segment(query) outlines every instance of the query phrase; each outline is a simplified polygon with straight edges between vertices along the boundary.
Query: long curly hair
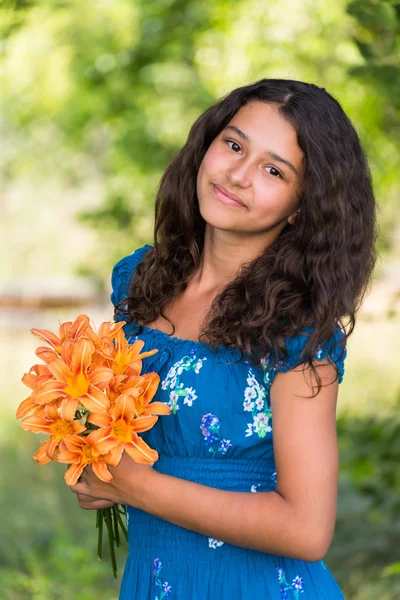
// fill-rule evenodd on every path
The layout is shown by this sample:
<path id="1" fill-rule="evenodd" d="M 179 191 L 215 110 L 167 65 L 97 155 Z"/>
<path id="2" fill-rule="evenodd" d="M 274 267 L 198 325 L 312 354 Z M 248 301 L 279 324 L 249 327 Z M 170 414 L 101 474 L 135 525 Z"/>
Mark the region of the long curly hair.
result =
<path id="1" fill-rule="evenodd" d="M 288 357 L 285 340 L 309 328 L 302 360 L 312 368 L 320 388 L 320 379 L 313 365 L 318 347 L 330 340 L 339 326 L 343 332 L 342 347 L 354 328 L 356 315 L 368 286 L 376 259 L 375 246 L 376 233 L 375 216 L 376 209 L 369 168 L 356 131 L 338 102 L 321 87 L 299 81 L 279 79 L 263 79 L 257 82 L 234 90 L 203 113 L 192 126 L 185 145 L 168 166 L 161 180 L 155 204 L 154 244 L 137 267 L 127 298 L 123 302 L 129 314 L 128 321 L 143 325 L 151 322 L 161 315 L 168 320 L 163 310 L 172 299 L 184 291 L 190 278 L 199 266 L 204 242 L 205 222 L 200 214 L 196 188 L 198 170 L 205 154 L 211 143 L 230 121 L 238 110 L 252 100 L 273 103 L 296 131 L 298 144 L 304 153 L 305 171 L 299 213 L 293 225 L 287 225 L 273 243 L 258 257 L 242 266 L 236 277 L 215 298 L 203 324 L 200 339 L 216 350 L 219 345 L 240 348 L 242 359 L 245 353 L 256 366 L 262 357 L 273 355 L 277 361 Z M 120 302 L 115 314 L 122 314 Z"/>

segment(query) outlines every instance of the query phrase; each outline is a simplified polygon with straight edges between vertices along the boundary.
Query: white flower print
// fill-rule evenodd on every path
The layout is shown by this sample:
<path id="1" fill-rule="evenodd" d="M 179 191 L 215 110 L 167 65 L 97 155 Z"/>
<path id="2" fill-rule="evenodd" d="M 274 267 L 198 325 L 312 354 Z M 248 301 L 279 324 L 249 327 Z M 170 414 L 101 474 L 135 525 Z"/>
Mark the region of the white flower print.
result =
<path id="1" fill-rule="evenodd" d="M 171 391 L 169 396 L 170 398 L 169 402 L 167 404 L 170 408 L 173 413 L 174 413 L 174 415 L 179 408 L 178 399 L 178 395 L 175 391 Z"/>
<path id="2" fill-rule="evenodd" d="M 175 367 L 171 367 L 167 375 L 167 378 L 173 378 L 176 374 L 176 369 Z"/>
<path id="3" fill-rule="evenodd" d="M 208 540 L 209 548 L 215 549 L 218 547 L 222 546 L 224 543 L 224 542 L 209 537 Z"/>
<path id="4" fill-rule="evenodd" d="M 269 421 L 269 417 L 263 413 L 260 413 L 254 417 L 254 426 L 255 432 L 259 434 L 264 432 L 264 433 L 272 431 L 272 429 L 268 424 Z M 263 437 L 265 436 L 260 436 Z"/>
<path id="5" fill-rule="evenodd" d="M 199 359 L 196 364 L 195 369 L 195 373 L 198 374 L 202 366 L 204 360 L 206 360 L 204 357 L 203 359 Z"/>
<path id="6" fill-rule="evenodd" d="M 247 423 L 248 427 L 246 431 L 246 437 L 248 437 L 252 435 L 254 431 L 254 425 L 251 423 Z"/>
<path id="7" fill-rule="evenodd" d="M 255 387 L 254 386 L 252 387 L 247 387 L 245 390 L 245 398 L 246 400 L 250 400 L 256 398 L 257 396 L 257 392 Z"/>
<path id="8" fill-rule="evenodd" d="M 264 402 L 263 398 L 259 398 L 256 400 L 256 404 L 257 410 L 262 410 L 264 406 Z"/>
<path id="9" fill-rule="evenodd" d="M 186 356 L 179 360 L 170 368 L 166 377 L 161 383 L 162 390 L 170 390 L 170 399 L 167 404 L 171 409 L 172 414 L 175 414 L 179 408 L 179 399 L 183 397 L 183 403 L 190 407 L 197 398 L 195 387 L 185 387 L 184 383 L 180 381 L 181 376 L 183 376 L 186 371 L 194 370 L 196 374 L 198 374 L 204 362 L 208 358 L 197 358 L 195 355 L 190 357 Z"/>
<path id="10" fill-rule="evenodd" d="M 321 347 L 318 347 L 318 349 L 315 355 L 317 359 L 317 360 L 321 360 L 323 351 Z"/>
<path id="11" fill-rule="evenodd" d="M 256 484 L 258 485 L 253 485 L 251 486 L 251 490 L 249 490 L 253 493 L 256 493 L 258 491 L 257 488 L 258 486 L 259 488 L 261 484 Z"/>
<path id="12" fill-rule="evenodd" d="M 251 373 L 247 379 L 247 382 L 248 386 L 252 387 L 258 385 L 258 381 L 257 380 L 252 373 L 251 369 L 249 369 L 249 373 Z"/>
<path id="13" fill-rule="evenodd" d="M 178 399 L 178 395 L 175 391 L 171 391 L 169 395 L 170 399 L 170 401 L 176 402 Z"/>
<path id="14" fill-rule="evenodd" d="M 252 413 L 253 423 L 247 423 L 247 428 L 244 436 L 249 437 L 255 433 L 261 438 L 266 436 L 266 434 L 272 431 L 272 427 L 270 425 L 270 420 L 272 415 L 267 396 L 268 390 L 259 383 L 254 374 L 251 368 L 249 368 L 247 380 L 248 385 L 245 389 L 243 407 L 245 411 Z"/>
<path id="15" fill-rule="evenodd" d="M 249 399 L 244 401 L 243 406 L 245 411 L 252 411 L 254 406 L 254 402 Z"/>
<path id="16" fill-rule="evenodd" d="M 195 394 L 195 390 L 192 388 L 186 388 L 186 391 L 187 395 L 184 400 L 184 404 L 187 404 L 188 406 L 192 406 L 194 400 L 197 399 L 197 395 Z"/>

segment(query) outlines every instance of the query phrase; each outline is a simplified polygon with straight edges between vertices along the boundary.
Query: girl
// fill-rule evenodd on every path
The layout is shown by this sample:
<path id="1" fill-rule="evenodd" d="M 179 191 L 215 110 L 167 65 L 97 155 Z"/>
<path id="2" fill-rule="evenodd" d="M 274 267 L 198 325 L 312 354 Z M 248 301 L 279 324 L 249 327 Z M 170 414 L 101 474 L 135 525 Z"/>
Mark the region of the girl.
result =
<path id="1" fill-rule="evenodd" d="M 172 412 L 141 437 L 161 455 L 152 466 L 139 464 L 125 453 L 110 483 L 102 483 L 88 467 L 79 483 L 72 487 L 83 509 L 96 509 L 120 503 L 128 506 L 129 551 L 119 600 L 180 600 L 315 599 L 337 600 L 344 596 L 322 560 L 331 544 L 335 526 L 338 471 L 338 454 L 335 419 L 338 385 L 343 379 L 346 339 L 354 328 L 355 316 L 370 278 L 375 258 L 375 204 L 367 162 L 353 127 L 336 100 L 322 88 L 297 81 L 265 79 L 235 90 L 206 111 L 193 125 L 186 144 L 164 173 L 156 200 L 154 241 L 124 258 L 114 267 L 112 282 L 116 318 L 126 320 L 125 332 L 130 341 L 144 340 L 144 351 L 156 348 L 160 351 L 143 362 L 143 372 L 156 371 L 162 380 L 155 399 L 167 403 Z"/>

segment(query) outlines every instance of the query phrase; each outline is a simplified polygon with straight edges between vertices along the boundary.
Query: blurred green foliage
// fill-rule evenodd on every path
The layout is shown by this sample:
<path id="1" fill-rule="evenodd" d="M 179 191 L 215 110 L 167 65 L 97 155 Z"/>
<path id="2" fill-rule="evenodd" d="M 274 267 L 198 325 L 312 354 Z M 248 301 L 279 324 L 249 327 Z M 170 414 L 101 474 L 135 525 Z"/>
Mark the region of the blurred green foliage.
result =
<path id="1" fill-rule="evenodd" d="M 39 443 L 38 436 L 27 436 L 25 432 L 19 429 L 14 419 L 8 418 L 8 423 L 2 424 L 10 433 L 0 446 L 3 459 L 0 468 L 0 508 L 2 516 L 0 523 L 0 597 L 4 600 L 64 600 L 68 598 L 79 600 L 117 600 L 118 587 L 127 550 L 124 546 L 118 550 L 119 566 L 119 582 L 114 580 L 107 553 L 101 563 L 97 558 L 97 531 L 95 527 L 95 511 L 83 511 L 78 505 L 76 499 L 63 480 L 64 467 L 52 463 L 41 469 L 31 458 Z"/>
<path id="2" fill-rule="evenodd" d="M 155 192 L 163 170 L 185 140 L 191 124 L 206 107 L 234 87 L 264 77 L 288 77 L 312 81 L 327 88 L 340 101 L 358 129 L 370 159 L 381 209 L 381 248 L 389 248 L 399 189 L 398 166 L 400 159 L 399 1 L 395 0 L 320 1 L 304 0 L 298 3 L 271 1 L 267 7 L 255 0 L 207 0 L 201 3 L 196 0 L 95 0 L 83 3 L 79 0 L 9 0 L 3 4 L 1 25 L 0 84 L 2 88 L 0 134 L 4 140 L 2 177 L 6 186 L 22 176 L 36 180 L 56 175 L 72 193 L 92 178 L 101 182 L 101 196 L 87 208 L 83 207 L 78 218 L 99 233 L 96 251 L 81 261 L 81 272 L 108 279 L 111 264 L 152 237 Z"/>

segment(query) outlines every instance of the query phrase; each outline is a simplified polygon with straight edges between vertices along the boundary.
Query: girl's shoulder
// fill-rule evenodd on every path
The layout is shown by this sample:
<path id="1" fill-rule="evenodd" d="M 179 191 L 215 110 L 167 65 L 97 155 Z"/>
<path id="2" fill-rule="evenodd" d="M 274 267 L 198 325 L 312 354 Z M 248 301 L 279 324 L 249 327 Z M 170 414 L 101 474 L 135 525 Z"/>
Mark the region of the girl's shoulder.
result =
<path id="1" fill-rule="evenodd" d="M 325 359 L 337 366 L 339 383 L 342 382 L 344 375 L 344 363 L 347 355 L 346 342 L 346 337 L 338 322 L 330 339 L 321 340 L 312 358 L 316 361 L 321 361 Z M 284 360 L 277 362 L 275 368 L 275 372 L 286 372 L 306 362 L 305 353 L 304 353 L 309 337 L 312 332 L 312 327 L 307 327 L 297 335 L 287 338 L 285 341 L 288 357 Z"/>
<path id="2" fill-rule="evenodd" d="M 154 247 L 149 244 L 145 244 L 145 245 L 137 249 L 130 254 L 124 257 L 116 263 L 112 270 L 111 281 L 112 288 L 111 299 L 114 306 L 126 298 L 128 293 L 130 284 L 136 268 L 150 248 Z"/>

